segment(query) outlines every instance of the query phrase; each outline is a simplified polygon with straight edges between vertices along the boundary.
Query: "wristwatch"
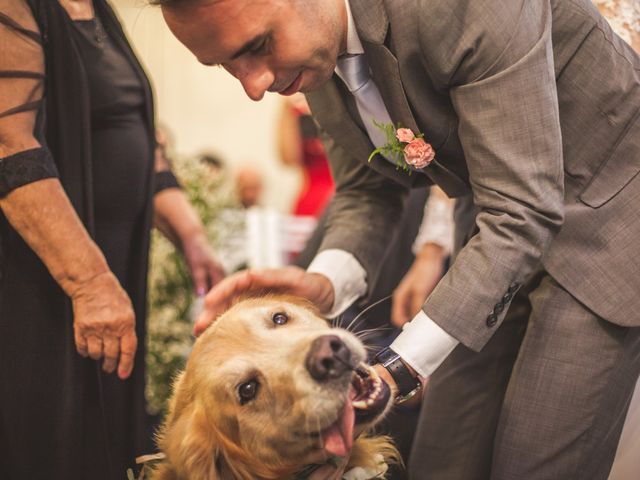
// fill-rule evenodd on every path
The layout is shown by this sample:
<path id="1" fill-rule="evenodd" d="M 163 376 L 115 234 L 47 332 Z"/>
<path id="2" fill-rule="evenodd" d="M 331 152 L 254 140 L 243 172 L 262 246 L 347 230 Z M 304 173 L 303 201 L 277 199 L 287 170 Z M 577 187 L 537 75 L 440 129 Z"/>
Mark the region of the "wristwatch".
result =
<path id="1" fill-rule="evenodd" d="M 415 395 L 422 388 L 422 384 L 418 378 L 414 377 L 408 368 L 402 360 L 399 354 L 387 347 L 383 349 L 375 356 L 374 361 L 381 364 L 389 373 L 394 380 L 398 390 L 395 399 L 396 404 L 402 403 Z"/>

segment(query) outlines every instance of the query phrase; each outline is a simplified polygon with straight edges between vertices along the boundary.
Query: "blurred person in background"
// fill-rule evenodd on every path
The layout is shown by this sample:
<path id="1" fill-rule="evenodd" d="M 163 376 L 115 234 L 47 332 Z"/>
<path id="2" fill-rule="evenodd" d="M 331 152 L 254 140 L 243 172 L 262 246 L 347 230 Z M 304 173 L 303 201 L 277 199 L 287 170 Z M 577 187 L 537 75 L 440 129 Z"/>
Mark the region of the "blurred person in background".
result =
<path id="1" fill-rule="evenodd" d="M 324 147 L 318 128 L 313 119 L 303 94 L 297 94 L 283 99 L 279 123 L 278 136 L 278 145 L 282 162 L 286 165 L 299 169 L 302 176 L 302 185 L 292 210 L 293 215 L 320 217 L 327 206 L 334 193 L 335 189 Z"/>
<path id="2" fill-rule="evenodd" d="M 248 165 L 244 165 L 236 172 L 235 179 L 236 191 L 237 197 L 241 205 L 246 209 L 260 205 L 264 187 L 262 174 L 258 170 L 253 167 Z"/>
<path id="3" fill-rule="evenodd" d="M 217 155 L 213 153 L 209 152 L 205 152 L 197 155 L 197 161 L 207 166 L 211 173 L 211 180 L 217 180 L 225 169 L 225 164 L 223 160 Z"/>

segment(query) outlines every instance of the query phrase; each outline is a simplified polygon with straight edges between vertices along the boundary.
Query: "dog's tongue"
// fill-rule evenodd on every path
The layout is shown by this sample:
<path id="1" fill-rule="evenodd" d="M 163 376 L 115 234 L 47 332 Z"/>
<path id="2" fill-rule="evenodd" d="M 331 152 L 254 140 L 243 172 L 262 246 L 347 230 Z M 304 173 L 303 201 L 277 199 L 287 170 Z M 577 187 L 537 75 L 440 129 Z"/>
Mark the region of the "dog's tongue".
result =
<path id="1" fill-rule="evenodd" d="M 323 431 L 322 436 L 324 443 L 324 450 L 336 456 L 343 457 L 347 456 L 350 452 L 353 445 L 353 434 L 355 419 L 355 412 L 350 399 L 345 404 L 340 416 L 330 427 Z"/>

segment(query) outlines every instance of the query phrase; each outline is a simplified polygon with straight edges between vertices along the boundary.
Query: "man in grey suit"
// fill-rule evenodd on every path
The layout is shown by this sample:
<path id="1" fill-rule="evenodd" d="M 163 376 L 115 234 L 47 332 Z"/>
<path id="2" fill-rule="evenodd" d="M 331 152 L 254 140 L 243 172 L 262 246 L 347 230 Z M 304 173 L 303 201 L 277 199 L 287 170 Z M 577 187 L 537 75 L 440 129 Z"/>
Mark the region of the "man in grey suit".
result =
<path id="1" fill-rule="evenodd" d="M 588 0 L 160 0 L 168 26 L 203 64 L 219 64 L 240 80 L 249 96 L 258 101 L 267 90 L 285 95 L 305 91 L 317 122 L 325 132 L 338 190 L 319 255 L 306 272 L 294 269 L 240 273 L 219 284 L 207 297 L 207 310 L 197 325 L 201 331 L 238 292 L 273 287 L 309 297 L 328 315 L 365 296 L 375 279 L 408 188 L 436 183 L 452 197 L 463 197 L 456 220 L 459 249 L 450 270 L 394 343 L 379 358 L 384 367 L 377 367 L 401 395 L 413 392 L 417 377 L 430 377 L 409 471 L 415 479 L 605 479 L 611 466 L 624 417 L 640 367 L 640 104 L 640 58 L 611 29 Z M 389 121 L 423 134 L 436 156 L 425 168 L 398 169 L 393 159 L 377 155 L 367 162 L 371 150 L 383 145 L 371 123 Z"/>

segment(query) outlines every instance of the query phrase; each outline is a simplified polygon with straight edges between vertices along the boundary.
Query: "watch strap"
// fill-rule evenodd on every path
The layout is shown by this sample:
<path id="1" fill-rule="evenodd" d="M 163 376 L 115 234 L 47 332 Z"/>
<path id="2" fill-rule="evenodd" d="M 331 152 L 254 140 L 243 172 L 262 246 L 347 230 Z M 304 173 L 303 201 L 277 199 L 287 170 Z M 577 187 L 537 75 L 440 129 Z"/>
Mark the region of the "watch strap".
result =
<path id="1" fill-rule="evenodd" d="M 376 355 L 375 361 L 381 364 L 389 373 L 394 380 L 398 389 L 397 400 L 402 401 L 407 399 L 417 392 L 421 387 L 421 383 L 419 379 L 413 376 L 398 354 L 389 348 L 385 348 Z"/>

